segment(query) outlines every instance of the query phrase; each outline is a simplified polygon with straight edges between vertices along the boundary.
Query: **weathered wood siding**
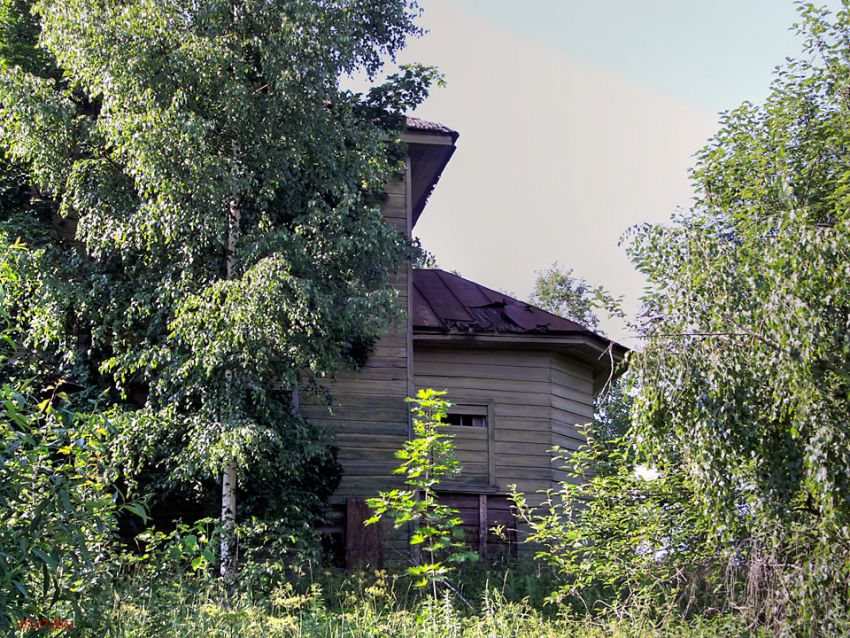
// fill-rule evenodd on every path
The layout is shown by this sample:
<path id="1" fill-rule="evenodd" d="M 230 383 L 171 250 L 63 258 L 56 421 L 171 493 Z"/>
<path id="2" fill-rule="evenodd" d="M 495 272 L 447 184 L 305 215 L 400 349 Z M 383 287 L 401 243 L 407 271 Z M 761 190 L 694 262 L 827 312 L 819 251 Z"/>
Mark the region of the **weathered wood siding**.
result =
<path id="1" fill-rule="evenodd" d="M 380 490 L 402 483 L 391 473 L 398 463 L 394 454 L 409 436 L 408 409 L 404 399 L 409 393 L 409 356 L 411 349 L 411 337 L 408 323 L 410 275 L 407 267 L 392 280 L 398 291 L 398 300 L 405 317 L 393 330 L 377 341 L 373 354 L 360 372 L 340 371 L 334 380 L 324 384 L 334 397 L 331 406 L 305 401 L 301 411 L 312 423 L 324 426 L 334 433 L 343 472 L 342 482 L 330 501 L 335 504 L 344 503 L 347 497 L 372 497 Z M 387 184 L 387 197 L 384 207 L 384 216 L 409 237 L 409 201 L 406 180 L 396 180 Z"/>
<path id="2" fill-rule="evenodd" d="M 593 418 L 593 374 L 591 366 L 554 352 L 551 356 L 552 388 L 552 444 L 568 450 L 576 450 L 585 440 L 581 432 Z M 552 470 L 552 481 L 559 482 L 565 480 L 567 475 L 556 465 Z"/>
<path id="3" fill-rule="evenodd" d="M 451 400 L 466 403 L 493 402 L 494 428 L 492 453 L 495 463 L 495 487 L 504 493 L 512 484 L 527 494 L 552 487 L 552 481 L 561 479 L 561 473 L 552 467 L 550 449 L 555 445 L 574 450 L 583 440 L 578 427 L 592 418 L 592 377 L 590 367 L 574 361 L 563 355 L 542 351 L 462 347 L 417 343 L 414 350 L 414 386 L 446 389 Z M 477 472 L 486 460 L 486 447 L 476 453 L 464 440 L 459 442 L 462 464 L 469 463 Z M 452 428 L 453 434 L 463 428 Z"/>
<path id="4" fill-rule="evenodd" d="M 491 445 L 488 428 L 461 426 L 446 426 L 446 432 L 454 437 L 454 443 L 457 457 L 463 469 L 463 473 L 458 477 L 456 483 L 472 488 L 476 486 L 486 487 L 490 486 L 490 473 L 489 462 Z"/>
<path id="5" fill-rule="evenodd" d="M 446 389 L 451 400 L 467 403 L 492 402 L 493 447 L 489 450 L 495 470 L 494 490 L 500 493 L 506 493 L 513 484 L 524 494 L 531 505 L 539 504 L 544 498 L 536 492 L 551 488 L 566 476 L 552 463 L 550 450 L 555 446 L 574 450 L 584 441 L 579 427 L 593 417 L 592 374 L 590 367 L 564 355 L 546 351 L 448 346 L 414 342 L 414 386 Z M 461 464 L 479 468 L 486 453 L 472 451 L 464 439 L 458 445 Z M 521 543 L 518 548 L 519 556 L 530 556 L 536 548 Z M 515 531 L 520 542 L 526 537 L 527 530 L 521 526 Z"/>
<path id="6" fill-rule="evenodd" d="M 491 561 L 508 561 L 517 555 L 516 525 L 509 500 L 505 495 L 481 496 L 476 494 L 444 492 L 440 496 L 441 502 L 458 510 L 459 518 L 463 521 L 462 528 L 465 540 L 470 548 Z M 494 533 L 494 527 L 501 531 L 501 536 Z"/>

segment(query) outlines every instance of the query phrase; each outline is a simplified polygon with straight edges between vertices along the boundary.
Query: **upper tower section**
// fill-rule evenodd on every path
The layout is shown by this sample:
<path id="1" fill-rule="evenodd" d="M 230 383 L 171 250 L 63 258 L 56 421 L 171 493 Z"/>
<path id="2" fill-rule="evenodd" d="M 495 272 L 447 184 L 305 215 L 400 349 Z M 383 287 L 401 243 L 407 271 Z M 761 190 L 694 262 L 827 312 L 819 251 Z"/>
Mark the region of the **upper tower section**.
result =
<path id="1" fill-rule="evenodd" d="M 416 224 L 427 202 L 445 167 L 455 150 L 455 143 L 459 136 L 457 132 L 441 124 L 413 117 L 406 117 L 407 129 L 401 139 L 408 144 L 408 191 L 410 210 L 409 230 Z"/>

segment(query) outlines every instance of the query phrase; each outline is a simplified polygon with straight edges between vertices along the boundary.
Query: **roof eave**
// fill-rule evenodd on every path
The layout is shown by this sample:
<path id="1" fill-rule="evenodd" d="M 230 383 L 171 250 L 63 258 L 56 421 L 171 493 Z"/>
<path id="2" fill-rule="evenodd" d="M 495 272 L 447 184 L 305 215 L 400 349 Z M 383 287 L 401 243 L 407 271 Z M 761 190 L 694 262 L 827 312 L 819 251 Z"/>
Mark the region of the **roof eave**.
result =
<path id="1" fill-rule="evenodd" d="M 416 224 L 424 209 L 446 166 L 456 150 L 455 143 L 459 135 L 456 131 L 417 130 L 408 128 L 402 136 L 402 141 L 408 144 L 409 149 L 408 154 L 411 161 L 411 189 L 412 227 Z"/>
<path id="2" fill-rule="evenodd" d="M 597 349 L 601 352 L 611 349 L 618 358 L 622 359 L 628 351 L 626 347 L 612 340 L 596 334 L 587 332 L 579 333 L 557 333 L 553 332 L 535 333 L 487 333 L 483 332 L 461 333 L 448 333 L 444 330 L 433 328 L 414 327 L 413 334 L 414 340 L 423 342 L 432 341 L 452 341 L 473 339 L 483 343 L 524 343 L 530 345 L 550 346 L 569 345 L 586 345 Z"/>

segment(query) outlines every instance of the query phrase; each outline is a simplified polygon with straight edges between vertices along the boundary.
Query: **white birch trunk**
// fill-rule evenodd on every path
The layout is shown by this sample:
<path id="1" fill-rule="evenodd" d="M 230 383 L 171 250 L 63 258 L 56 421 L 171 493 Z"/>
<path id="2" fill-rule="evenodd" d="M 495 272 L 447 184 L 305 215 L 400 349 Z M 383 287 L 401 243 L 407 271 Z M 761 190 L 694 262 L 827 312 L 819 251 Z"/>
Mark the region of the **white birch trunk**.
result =
<path id="1" fill-rule="evenodd" d="M 234 464 L 229 464 L 224 469 L 222 479 L 222 490 L 221 513 L 222 531 L 220 551 L 221 555 L 220 575 L 228 585 L 232 585 L 236 580 L 237 570 L 237 554 L 235 529 L 236 525 L 236 499 L 237 469 Z M 228 235 L 226 259 L 226 278 L 231 279 L 234 274 L 236 263 L 236 250 L 239 237 L 239 228 L 241 213 L 238 202 L 234 200 L 229 203 L 228 218 Z M 232 375 L 229 369 L 226 373 L 226 379 L 229 384 Z"/>
<path id="2" fill-rule="evenodd" d="M 236 494 L 237 471 L 235 466 L 229 465 L 224 469 L 222 481 L 222 507 L 221 514 L 222 526 L 221 549 L 221 562 L 220 573 L 225 582 L 229 585 L 235 582 L 237 573 L 236 540 L 235 536 Z"/>

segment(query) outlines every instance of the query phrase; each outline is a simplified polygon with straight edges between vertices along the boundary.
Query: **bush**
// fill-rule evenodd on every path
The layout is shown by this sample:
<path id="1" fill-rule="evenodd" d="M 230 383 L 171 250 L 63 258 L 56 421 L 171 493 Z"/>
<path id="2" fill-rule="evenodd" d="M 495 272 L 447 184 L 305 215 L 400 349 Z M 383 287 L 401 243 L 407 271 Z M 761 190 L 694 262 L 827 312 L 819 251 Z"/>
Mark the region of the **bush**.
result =
<path id="1" fill-rule="evenodd" d="M 555 603 L 578 598 L 589 612 L 628 610 L 634 606 L 646 605 L 661 614 L 684 611 L 695 602 L 697 591 L 716 574 L 716 557 L 708 547 L 706 530 L 686 480 L 673 468 L 646 468 L 640 465 L 627 439 L 619 438 L 601 446 L 591 445 L 580 451 L 559 457 L 568 476 L 557 489 L 546 491 L 543 506 L 531 507 L 523 494 L 514 492 L 512 496 L 519 519 L 529 526 L 528 542 L 537 546 L 535 557 L 560 574 L 562 585 L 549 599 Z M 607 472 L 596 472 L 603 464 Z"/>
<path id="2" fill-rule="evenodd" d="M 43 379 L 27 374 L 15 340 L 19 335 L 6 302 L 8 289 L 19 285 L 21 274 L 15 263 L 28 252 L 22 243 L 16 242 L 0 251 L 0 373 L 5 379 L 0 388 L 0 509 L 3 518 L 0 527 L 0 627 L 7 630 L 23 618 L 83 617 L 102 600 L 114 574 L 117 517 L 121 508 L 144 517 L 144 509 L 137 503 L 124 504 L 114 485 L 117 477 L 108 461 L 108 441 L 114 433 L 113 418 L 116 410 L 100 410 L 98 401 L 81 396 L 68 396 L 59 380 L 47 386 Z"/>
<path id="3" fill-rule="evenodd" d="M 448 408 L 451 404 L 443 398 L 447 392 L 421 388 L 415 398 L 405 399 L 412 404 L 414 437 L 406 442 L 396 455 L 403 462 L 394 472 L 405 476 L 405 483 L 410 489 L 381 492 L 378 497 L 366 500 L 375 513 L 365 524 L 376 524 L 384 515 L 392 519 L 397 530 L 410 522 L 416 525 L 410 543 L 416 551 L 412 552 L 413 564 L 406 572 L 415 578 L 418 588 L 430 585 L 435 596 L 438 583 L 445 584 L 454 564 L 477 559 L 478 555 L 470 551 L 463 540 L 462 522 L 456 510 L 440 503 L 436 491 L 441 481 L 459 474 L 461 469 L 456 457 L 452 437 L 442 431 Z"/>

